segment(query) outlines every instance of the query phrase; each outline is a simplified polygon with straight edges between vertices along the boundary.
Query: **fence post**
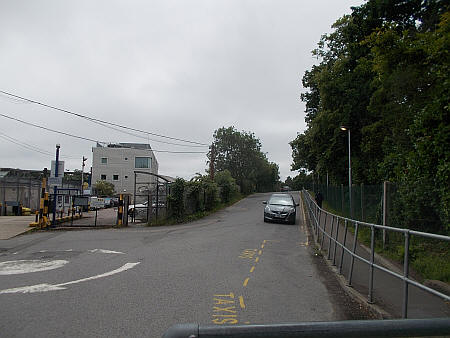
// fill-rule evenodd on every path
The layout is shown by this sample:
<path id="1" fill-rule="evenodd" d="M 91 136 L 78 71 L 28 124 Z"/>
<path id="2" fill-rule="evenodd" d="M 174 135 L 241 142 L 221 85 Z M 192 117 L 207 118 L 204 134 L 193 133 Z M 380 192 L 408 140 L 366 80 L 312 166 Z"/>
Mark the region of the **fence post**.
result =
<path id="1" fill-rule="evenodd" d="M 373 267 L 374 261 L 375 241 L 375 229 L 372 225 L 371 228 L 371 252 L 370 256 L 369 279 L 369 286 L 368 303 L 371 304 L 373 303 L 373 283 L 374 265 Z"/>
<path id="2" fill-rule="evenodd" d="M 346 219 L 345 221 L 344 236 L 343 243 L 343 247 L 342 247 L 340 263 L 339 269 L 339 273 L 342 274 L 343 261 L 345 249 L 347 233 L 348 229 L 348 224 Z"/>
<path id="3" fill-rule="evenodd" d="M 120 228 L 122 226 L 123 218 L 123 194 L 120 194 L 119 196 L 118 207 L 118 211 L 117 224 Z M 135 207 L 133 210 L 133 213 L 135 213 Z"/>
<path id="4" fill-rule="evenodd" d="M 319 243 L 319 232 L 320 220 L 322 213 L 319 209 L 318 212 L 318 217 L 316 219 L 316 233 L 318 240 Z M 317 209 L 316 206 L 315 208 Z"/>
<path id="5" fill-rule="evenodd" d="M 325 217 L 324 222 L 322 233 L 322 240 L 321 247 L 323 250 L 324 236 L 325 238 L 326 227 L 328 215 L 329 214 L 325 213 Z"/>
<path id="6" fill-rule="evenodd" d="M 341 211 L 343 215 L 344 213 L 344 187 L 342 183 L 341 185 Z"/>
<path id="7" fill-rule="evenodd" d="M 360 186 L 361 192 L 361 220 L 364 221 L 365 221 L 364 208 L 364 183 L 361 183 L 361 188 Z"/>
<path id="8" fill-rule="evenodd" d="M 409 275 L 409 242 L 410 234 L 408 229 L 404 233 L 405 237 L 404 252 L 404 280 L 403 301 L 402 318 L 406 319 L 407 318 L 408 306 L 408 290 L 409 284 L 407 280 L 407 279 Z"/>
<path id="9" fill-rule="evenodd" d="M 359 225 L 358 222 L 355 222 L 355 230 L 353 247 L 352 252 L 350 265 L 349 269 L 348 286 L 352 286 L 351 281 L 352 281 L 352 277 L 354 262 L 354 255 L 356 251 L 357 242 L 358 230 Z"/>
<path id="10" fill-rule="evenodd" d="M 383 225 L 386 226 L 387 224 L 387 183 L 389 182 L 385 181 L 384 180 L 383 187 Z M 385 248 L 386 242 L 386 230 L 384 229 L 382 230 L 383 244 L 383 249 Z"/>
<path id="11" fill-rule="evenodd" d="M 334 216 L 331 216 L 332 218 L 330 234 L 329 240 L 328 253 L 327 259 L 330 260 L 331 258 L 331 247 L 333 234 L 335 218 Z"/>
<path id="12" fill-rule="evenodd" d="M 337 218 L 336 231 L 336 236 L 334 244 L 333 262 L 333 266 L 336 266 L 336 254 L 338 239 L 340 223 L 339 222 L 339 218 Z"/>

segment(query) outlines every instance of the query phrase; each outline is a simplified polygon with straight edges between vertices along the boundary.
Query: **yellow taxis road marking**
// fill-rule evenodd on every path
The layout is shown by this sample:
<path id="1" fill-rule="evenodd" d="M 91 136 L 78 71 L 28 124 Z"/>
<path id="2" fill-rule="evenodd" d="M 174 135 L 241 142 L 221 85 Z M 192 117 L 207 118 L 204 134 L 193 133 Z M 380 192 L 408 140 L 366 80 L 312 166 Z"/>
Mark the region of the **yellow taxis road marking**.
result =
<path id="1" fill-rule="evenodd" d="M 240 305 L 242 309 L 245 309 L 245 305 L 244 301 L 243 296 L 239 296 Z"/>
<path id="2" fill-rule="evenodd" d="M 250 268 L 250 273 L 253 273 L 255 269 L 255 266 L 252 266 L 251 270 Z"/>
<path id="3" fill-rule="evenodd" d="M 248 283 L 249 279 L 250 278 L 246 278 L 244 281 L 243 286 L 246 287 Z"/>
<path id="4" fill-rule="evenodd" d="M 260 255 L 262 255 L 262 250 L 259 250 L 258 253 Z"/>
<path id="5" fill-rule="evenodd" d="M 261 249 L 263 249 L 265 245 L 263 243 L 261 246 Z"/>
<path id="6" fill-rule="evenodd" d="M 228 324 L 236 324 L 239 322 L 237 318 L 237 310 L 235 297 L 234 293 L 230 292 L 229 294 L 215 294 L 213 300 L 214 300 L 212 317 L 211 319 L 212 323 L 219 325 Z M 240 298 L 239 301 L 241 303 Z"/>
<path id="7" fill-rule="evenodd" d="M 256 264 L 259 260 L 259 257 L 256 257 L 255 260 Z"/>

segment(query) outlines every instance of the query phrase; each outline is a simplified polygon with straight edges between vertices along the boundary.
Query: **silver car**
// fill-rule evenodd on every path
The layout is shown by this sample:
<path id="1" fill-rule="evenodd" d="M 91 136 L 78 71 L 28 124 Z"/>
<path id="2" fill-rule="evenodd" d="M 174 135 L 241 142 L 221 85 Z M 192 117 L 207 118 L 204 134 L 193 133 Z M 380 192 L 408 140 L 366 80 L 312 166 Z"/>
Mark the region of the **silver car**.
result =
<path id="1" fill-rule="evenodd" d="M 264 222 L 273 221 L 283 222 L 291 224 L 295 224 L 296 216 L 296 208 L 299 204 L 295 203 L 292 195 L 284 193 L 279 193 L 271 195 L 269 200 L 262 203 L 265 204 L 264 213 Z"/>

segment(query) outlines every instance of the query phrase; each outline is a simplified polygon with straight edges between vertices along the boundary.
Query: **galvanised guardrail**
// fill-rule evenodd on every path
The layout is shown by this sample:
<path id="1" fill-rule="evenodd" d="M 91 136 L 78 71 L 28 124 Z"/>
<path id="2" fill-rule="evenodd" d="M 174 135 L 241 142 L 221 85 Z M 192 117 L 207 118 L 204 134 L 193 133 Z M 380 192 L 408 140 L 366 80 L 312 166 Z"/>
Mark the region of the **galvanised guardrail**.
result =
<path id="1" fill-rule="evenodd" d="M 374 269 L 378 269 L 395 277 L 403 281 L 402 317 L 407 319 L 408 313 L 408 291 L 409 285 L 413 285 L 422 290 L 441 298 L 446 301 L 450 301 L 450 297 L 438 291 L 428 287 L 410 278 L 409 277 L 409 253 L 410 239 L 411 235 L 427 238 L 450 241 L 450 237 L 446 236 L 380 225 L 368 223 L 347 218 L 330 213 L 319 207 L 308 192 L 302 191 L 303 200 L 306 202 L 310 225 L 315 232 L 316 240 L 323 250 L 325 240 L 328 240 L 328 260 L 333 260 L 333 265 L 336 265 L 337 247 L 341 247 L 339 267 L 339 273 L 342 274 L 343 266 L 344 253 L 350 254 L 350 263 L 347 278 L 348 285 L 351 286 L 355 258 L 365 263 L 369 266 L 369 282 L 368 303 L 373 303 L 373 291 L 374 287 L 373 283 Z M 375 231 L 377 229 L 401 233 L 404 235 L 404 262 L 403 275 L 388 269 L 375 263 Z M 370 259 L 368 260 L 362 257 L 356 253 L 358 232 L 361 227 L 367 227 L 371 229 Z M 347 238 L 348 229 L 350 225 L 354 225 L 354 234 L 353 243 L 350 249 L 345 246 Z M 342 243 L 339 240 L 339 222 L 344 222 L 344 233 Z M 326 231 L 327 220 L 331 216 L 331 225 L 329 233 Z"/>
<path id="2" fill-rule="evenodd" d="M 269 338 L 288 337 L 293 338 L 316 337 L 321 338 L 334 337 L 417 337 L 445 336 L 450 334 L 450 318 L 440 318 L 438 319 L 365 320 L 357 321 L 319 322 L 311 322 L 284 324 L 258 325 L 217 326 L 204 326 L 197 324 L 183 324 L 175 325 L 170 328 L 164 333 L 163 338 L 209 338 L 218 337 L 239 338 L 260 337 Z"/>

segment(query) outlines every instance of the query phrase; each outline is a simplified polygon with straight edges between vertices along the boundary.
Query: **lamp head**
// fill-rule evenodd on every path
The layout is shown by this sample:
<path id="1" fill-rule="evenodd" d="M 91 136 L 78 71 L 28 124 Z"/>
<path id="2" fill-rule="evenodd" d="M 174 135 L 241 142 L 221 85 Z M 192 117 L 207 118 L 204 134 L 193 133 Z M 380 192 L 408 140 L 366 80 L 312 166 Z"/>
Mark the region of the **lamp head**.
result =
<path id="1" fill-rule="evenodd" d="M 346 131 L 350 129 L 346 126 L 342 126 L 344 125 L 340 126 L 340 128 L 342 131 Z"/>

